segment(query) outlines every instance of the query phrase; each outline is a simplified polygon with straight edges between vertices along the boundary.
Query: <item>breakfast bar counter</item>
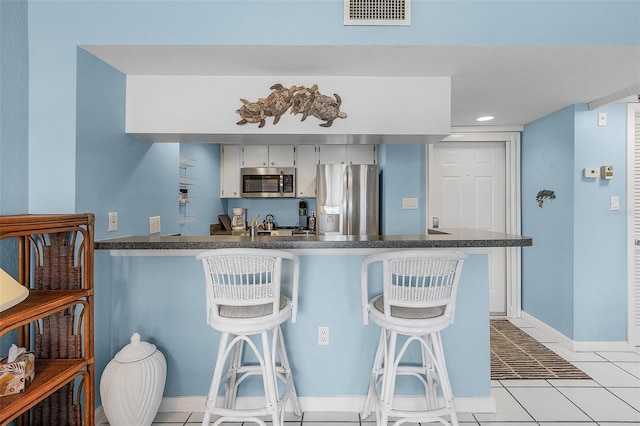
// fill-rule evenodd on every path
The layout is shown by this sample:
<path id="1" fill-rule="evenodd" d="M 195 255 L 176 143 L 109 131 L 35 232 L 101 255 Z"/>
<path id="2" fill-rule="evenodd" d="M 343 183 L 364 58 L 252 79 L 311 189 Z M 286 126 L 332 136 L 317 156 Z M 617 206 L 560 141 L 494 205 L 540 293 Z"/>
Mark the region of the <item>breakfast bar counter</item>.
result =
<path id="1" fill-rule="evenodd" d="M 490 257 L 499 251 L 510 256 L 519 256 L 521 247 L 533 245 L 530 237 L 468 229 L 437 229 L 426 235 L 334 236 L 297 235 L 284 237 L 254 237 L 238 235 L 194 236 L 132 236 L 103 240 L 95 242 L 96 270 L 96 362 L 98 376 L 104 366 L 130 339 L 135 331 L 163 352 L 167 361 L 167 379 L 161 411 L 202 411 L 209 385 L 220 334 L 206 324 L 205 305 L 205 282 L 202 266 L 195 256 L 205 250 L 221 248 L 263 248 L 287 250 L 299 254 L 300 264 L 299 307 L 297 323 L 285 323 L 283 329 L 294 379 L 303 411 L 360 411 L 367 389 L 370 370 L 379 334 L 377 325 L 362 325 L 360 301 L 360 268 L 366 256 L 380 251 L 422 248 L 429 250 L 458 250 L 468 253 L 461 276 L 456 306 L 455 322 L 443 332 L 447 364 L 458 411 L 490 412 L 496 408 L 490 389 L 489 310 Z M 418 392 L 413 383 L 399 383 L 398 392 L 411 400 Z M 318 327 L 329 327 L 329 346 L 318 346 Z M 261 383 L 256 383 L 243 398 L 261 394 Z"/>
<path id="2" fill-rule="evenodd" d="M 532 238 L 528 237 L 474 229 L 460 228 L 456 229 L 446 229 L 430 230 L 428 235 L 359 235 L 355 236 L 339 235 L 324 235 L 262 236 L 252 237 L 244 235 L 184 236 L 131 236 L 97 241 L 95 245 L 96 250 L 197 250 L 225 248 L 305 249 L 396 249 L 419 248 L 519 247 L 532 245 Z"/>

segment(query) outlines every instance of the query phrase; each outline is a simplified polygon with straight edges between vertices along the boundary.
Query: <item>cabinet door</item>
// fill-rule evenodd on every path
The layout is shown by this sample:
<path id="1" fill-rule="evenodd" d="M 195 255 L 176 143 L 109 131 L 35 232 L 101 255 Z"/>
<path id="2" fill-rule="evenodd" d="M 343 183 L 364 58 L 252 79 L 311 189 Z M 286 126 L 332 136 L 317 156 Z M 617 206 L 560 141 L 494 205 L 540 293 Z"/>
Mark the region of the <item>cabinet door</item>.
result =
<path id="1" fill-rule="evenodd" d="M 269 167 L 295 167 L 295 147 L 292 145 L 269 145 Z"/>
<path id="2" fill-rule="evenodd" d="M 242 167 L 268 167 L 269 155 L 269 145 L 249 145 L 242 148 Z"/>
<path id="3" fill-rule="evenodd" d="M 320 164 L 344 164 L 346 161 L 346 145 L 320 145 L 319 148 L 319 158 Z"/>
<path id="4" fill-rule="evenodd" d="M 296 189 L 298 197 L 315 198 L 316 196 L 316 166 L 318 163 L 318 148 L 314 145 L 299 145 L 297 149 Z"/>
<path id="5" fill-rule="evenodd" d="M 347 164 L 376 164 L 376 145 L 347 145 Z"/>
<path id="6" fill-rule="evenodd" d="M 239 198 L 241 193 L 240 188 L 240 176 L 241 154 L 240 146 L 236 145 L 221 145 L 221 198 Z"/>
<path id="7" fill-rule="evenodd" d="M 376 145 L 323 145 L 319 147 L 320 152 L 319 159 L 321 164 L 376 164 Z"/>

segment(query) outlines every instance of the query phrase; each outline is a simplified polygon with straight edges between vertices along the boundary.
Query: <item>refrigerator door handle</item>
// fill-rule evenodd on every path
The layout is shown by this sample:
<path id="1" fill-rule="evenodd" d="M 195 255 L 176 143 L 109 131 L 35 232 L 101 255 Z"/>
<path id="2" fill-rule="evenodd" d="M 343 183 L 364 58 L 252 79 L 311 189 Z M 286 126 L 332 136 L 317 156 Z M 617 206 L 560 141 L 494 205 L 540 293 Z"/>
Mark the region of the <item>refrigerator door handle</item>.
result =
<path id="1" fill-rule="evenodd" d="M 343 194 L 348 194 L 350 195 L 343 198 L 343 210 L 341 218 L 342 225 L 342 235 L 352 235 L 352 224 L 350 219 L 352 215 L 352 210 L 351 206 L 352 200 L 350 189 L 352 184 L 351 180 L 352 176 L 351 173 L 351 169 L 347 164 L 344 169 L 344 178 L 343 182 L 344 186 L 343 190 Z"/>

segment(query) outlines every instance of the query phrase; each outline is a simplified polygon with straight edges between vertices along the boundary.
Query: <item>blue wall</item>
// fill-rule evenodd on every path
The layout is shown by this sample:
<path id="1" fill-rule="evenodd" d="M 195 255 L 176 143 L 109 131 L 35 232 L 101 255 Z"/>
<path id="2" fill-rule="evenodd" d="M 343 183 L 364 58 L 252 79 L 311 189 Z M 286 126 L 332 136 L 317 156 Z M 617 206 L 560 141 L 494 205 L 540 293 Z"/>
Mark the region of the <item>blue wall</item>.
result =
<path id="1" fill-rule="evenodd" d="M 573 175 L 574 107 L 571 106 L 530 124 L 526 125 L 522 136 L 521 163 L 522 234 L 534 237 L 534 246 L 522 250 L 522 307 L 524 311 L 549 324 L 567 336 L 573 336 L 573 234 L 573 200 L 574 182 Z M 545 200 L 542 207 L 537 206 L 536 195 L 541 190 L 553 190 L 557 197 L 552 200 Z"/>
<path id="2" fill-rule="evenodd" d="M 112 257 L 111 309 L 113 313 L 111 343 L 113 353 L 129 342 L 132 333 L 138 331 L 143 339 L 154 343 L 167 359 L 167 381 L 164 397 L 206 395 L 210 383 L 220 334 L 206 324 L 204 275 L 200 263 L 193 257 Z M 360 268 L 364 255 L 341 255 L 300 256 L 300 288 L 298 321 L 284 324 L 284 334 L 298 393 L 300 397 L 319 396 L 364 395 L 378 338 L 379 328 L 372 323 L 366 326 L 362 324 L 360 302 Z M 455 323 L 442 333 L 455 397 L 486 397 L 490 395 L 489 378 L 488 277 L 487 254 L 473 254 L 465 262 L 457 298 Z M 329 326 L 331 331 L 329 346 L 317 346 L 317 326 Z M 412 385 L 399 386 L 398 394 L 413 394 Z M 106 257 L 108 253 L 99 253 L 98 258 Z M 102 365 L 95 368 L 101 373 Z"/>
<path id="3" fill-rule="evenodd" d="M 28 212 L 28 181 L 27 177 L 28 165 L 28 88 L 29 80 L 28 75 L 29 63 L 28 59 L 27 10 L 27 2 L 3 1 L 0 4 L 0 71 L 0 214 L 15 214 Z"/>
<path id="4" fill-rule="evenodd" d="M 619 45 L 640 43 L 640 3 L 636 1 L 413 1 L 411 27 L 345 27 L 342 23 L 342 0 L 274 1 L 87 1 L 0 1 L 0 53 L 3 57 L 0 78 L 0 213 L 57 213 L 91 211 L 97 214 L 96 238 L 148 233 L 148 215 L 162 215 L 163 233 L 179 232 L 175 186 L 178 175 L 177 162 L 181 148 L 176 144 L 152 144 L 124 135 L 124 77 L 77 48 L 85 44 L 288 44 L 311 45 L 371 44 L 512 45 Z M 592 113 L 572 106 L 526 127 L 523 137 L 523 233 L 534 236 L 534 247 L 523 250 L 523 289 L 525 309 L 571 337 L 587 340 L 619 339 L 622 330 L 617 317 L 612 325 L 595 324 L 588 311 L 594 308 L 622 314 L 627 305 L 620 301 L 624 267 L 618 244 L 626 237 L 621 217 L 602 214 L 606 208 L 601 204 L 611 195 L 620 195 L 622 210 L 627 202 L 619 189 L 624 171 L 617 132 L 625 128 L 615 110 L 609 113 L 609 126 L 591 140 Z M 399 204 L 393 197 L 424 195 L 424 148 L 400 146 L 387 149 L 380 162 L 385 165 L 384 186 L 389 212 L 383 219 L 386 233 L 424 230 L 424 202 L 421 198 L 419 212 L 397 211 Z M 111 348 L 108 354 L 98 345 L 97 373 L 134 330 L 110 331 L 112 320 L 120 315 L 122 306 L 114 300 L 121 277 L 112 276 L 112 260 L 106 252 L 96 254 L 96 343 Z M 577 168 L 600 165 L 613 162 L 618 178 L 606 185 L 578 180 Z M 587 250 L 582 241 L 590 224 L 595 225 L 589 247 L 613 244 L 614 249 L 593 261 L 596 253 Z M 558 198 L 538 208 L 534 198 L 538 190 L 557 188 Z M 580 280 L 590 272 L 595 278 L 607 274 L 613 290 L 603 303 L 599 280 Z M 119 211 L 119 232 L 106 233 L 106 213 Z M 213 215 L 230 207 L 204 195 L 204 206 L 211 202 Z M 390 176 L 393 166 L 403 165 L 400 159 L 409 163 L 395 177 L 406 171 L 409 180 Z M 583 216 L 575 209 L 593 196 L 591 214 Z M 155 284 L 152 278 L 140 273 L 138 284 L 146 288 Z M 213 151 L 196 153 L 197 158 L 216 158 Z M 599 143 L 605 138 L 612 148 L 609 152 Z M 585 157 L 575 161 L 568 158 L 575 154 Z M 218 194 L 215 181 L 210 193 Z M 16 153 L 10 161 L 5 152 Z"/>
<path id="5" fill-rule="evenodd" d="M 571 106 L 525 126 L 522 139 L 522 212 L 523 234 L 534 237 L 534 247 L 525 249 L 522 256 L 523 310 L 576 341 L 626 341 L 627 315 L 626 210 L 626 105 L 614 104 L 593 111 L 582 105 Z M 609 181 L 583 177 L 583 168 L 614 165 L 615 178 Z M 545 200 L 542 208 L 537 206 L 535 195 L 542 189 L 555 190 L 556 200 Z M 620 211 L 609 212 L 611 196 L 620 196 Z M 607 114 L 607 127 L 597 127 L 598 115 L 601 111 Z"/>
<path id="6" fill-rule="evenodd" d="M 187 176 L 195 179 L 195 184 L 188 187 L 190 196 L 195 197 L 195 202 L 181 207 L 180 214 L 195 215 L 195 221 L 187 222 L 179 225 L 179 232 L 183 235 L 208 235 L 210 231 L 209 224 L 218 222 L 218 215 L 226 212 L 222 201 L 219 197 L 220 191 L 220 148 L 218 144 L 185 143 L 180 145 L 180 155 L 197 161 L 194 167 L 187 168 L 185 172 Z M 171 189 L 175 189 L 175 184 Z"/>
<path id="7" fill-rule="evenodd" d="M 426 230 L 426 202 L 424 194 L 426 194 L 426 161 L 425 145 L 414 144 L 416 145 L 384 145 L 379 147 L 379 159 L 382 172 L 381 219 L 382 233 L 391 235 L 414 234 L 424 234 Z M 418 198 L 418 209 L 402 209 L 402 198 Z"/>
<path id="8" fill-rule="evenodd" d="M 16 214 L 28 212 L 28 91 L 28 42 L 27 29 L 28 15 L 26 2 L 10 2 L 0 1 L 0 175 L 0 215 Z M 0 241 L 0 267 L 17 279 L 17 248 L 14 241 Z M 0 339 L 0 354 L 8 354 L 9 347 L 17 340 L 17 332 L 13 331 Z"/>
<path id="9" fill-rule="evenodd" d="M 417 1 L 412 4 L 412 25 L 408 27 L 343 26 L 343 2 L 338 0 L 280 1 L 242 1 L 135 1 L 125 2 L 103 1 L 80 2 L 70 1 L 29 1 L 29 156 L 29 207 L 32 212 L 73 212 L 75 208 L 75 98 L 77 46 L 85 44 L 285 44 L 317 45 L 368 44 L 517 45 L 598 45 L 639 43 L 640 35 L 637 20 L 640 7 L 636 1 L 567 2 L 563 1 Z M 55 179 L 44 179 L 41 171 L 50 168 L 52 159 L 56 159 Z M 269 31 L 263 31 L 265 22 L 269 22 Z"/>
<path id="10" fill-rule="evenodd" d="M 96 239 L 109 238 L 117 236 L 149 233 L 149 217 L 159 215 L 162 219 L 163 233 L 178 232 L 178 205 L 177 201 L 179 144 L 152 144 L 124 133 L 125 119 L 125 99 L 126 79 L 124 75 L 82 49 L 78 49 L 76 136 L 76 207 L 79 212 L 90 211 L 96 214 Z M 118 212 L 118 232 L 108 232 L 108 212 Z"/>
<path id="11" fill-rule="evenodd" d="M 626 165 L 627 112 L 625 104 L 611 104 L 590 112 L 585 105 L 577 105 L 575 116 L 575 154 L 573 166 L 574 190 L 574 333 L 573 338 L 577 341 L 625 341 L 626 337 L 628 310 L 627 241 L 630 237 L 627 232 Z M 614 180 L 586 179 L 582 177 L 584 167 L 590 166 L 599 167 L 603 165 L 613 165 L 615 172 Z M 610 211 L 610 199 L 613 195 L 620 197 L 620 211 Z M 598 115 L 601 111 L 607 114 L 607 127 L 597 127 Z"/>

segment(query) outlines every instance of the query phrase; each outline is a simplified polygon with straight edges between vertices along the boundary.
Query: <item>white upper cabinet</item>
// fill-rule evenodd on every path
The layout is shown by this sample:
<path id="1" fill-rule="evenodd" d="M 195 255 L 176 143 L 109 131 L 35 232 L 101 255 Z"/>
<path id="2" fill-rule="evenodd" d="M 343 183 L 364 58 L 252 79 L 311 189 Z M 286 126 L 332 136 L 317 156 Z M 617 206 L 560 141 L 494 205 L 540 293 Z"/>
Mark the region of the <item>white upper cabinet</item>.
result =
<path id="1" fill-rule="evenodd" d="M 221 198 L 240 198 L 241 191 L 240 182 L 241 154 L 241 147 L 238 145 L 221 145 L 221 164 L 220 169 L 221 177 L 220 194 Z"/>
<path id="2" fill-rule="evenodd" d="M 346 145 L 322 145 L 318 147 L 319 151 L 319 160 L 320 164 L 344 164 L 346 161 Z"/>
<path id="3" fill-rule="evenodd" d="M 316 166 L 318 163 L 318 148 L 314 145 L 299 145 L 297 149 L 296 189 L 298 197 L 315 198 L 316 196 Z"/>
<path id="4" fill-rule="evenodd" d="M 242 147 L 242 167 L 295 167 L 295 145 L 248 145 Z"/>
<path id="5" fill-rule="evenodd" d="M 376 164 L 376 145 L 243 145 L 221 145 L 221 198 L 239 198 L 241 193 L 241 184 L 240 169 L 244 167 L 296 167 L 296 196 L 300 198 L 316 198 L 316 164 Z"/>
<path id="6" fill-rule="evenodd" d="M 376 164 L 376 145 L 319 145 L 319 162 L 322 164 Z"/>

